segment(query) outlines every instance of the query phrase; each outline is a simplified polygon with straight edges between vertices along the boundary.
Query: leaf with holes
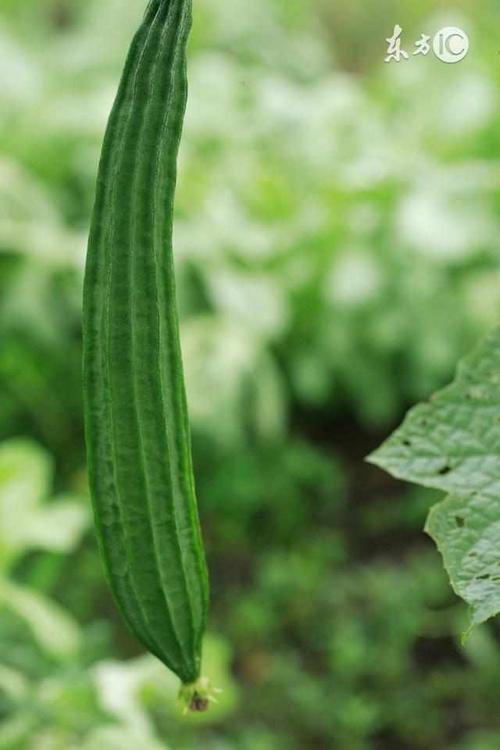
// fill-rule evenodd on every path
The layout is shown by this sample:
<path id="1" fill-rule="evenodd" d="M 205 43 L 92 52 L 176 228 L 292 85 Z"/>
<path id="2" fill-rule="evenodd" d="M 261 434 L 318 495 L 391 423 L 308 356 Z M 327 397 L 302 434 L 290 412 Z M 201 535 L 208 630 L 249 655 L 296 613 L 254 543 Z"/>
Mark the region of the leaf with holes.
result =
<path id="1" fill-rule="evenodd" d="M 402 425 L 368 460 L 399 478 L 446 491 L 450 495 L 431 510 L 425 529 L 435 541 L 442 555 L 454 589 L 472 607 L 472 625 L 483 622 L 500 611 L 500 328 L 496 328 L 476 350 L 459 365 L 455 381 L 437 394 L 428 402 L 417 406 L 410 411 Z"/>

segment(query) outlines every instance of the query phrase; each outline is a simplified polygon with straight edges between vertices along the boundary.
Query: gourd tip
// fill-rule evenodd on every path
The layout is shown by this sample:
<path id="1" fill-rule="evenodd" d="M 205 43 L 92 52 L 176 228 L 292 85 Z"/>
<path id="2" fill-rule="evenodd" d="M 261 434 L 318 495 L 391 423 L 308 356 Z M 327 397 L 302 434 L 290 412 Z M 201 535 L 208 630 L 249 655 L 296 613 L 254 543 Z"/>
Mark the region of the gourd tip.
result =
<path id="1" fill-rule="evenodd" d="M 183 707 L 184 714 L 190 711 L 196 713 L 200 713 L 205 712 L 209 709 L 210 703 L 217 702 L 216 695 L 222 691 L 212 686 L 209 679 L 205 677 L 200 677 L 197 681 L 190 683 L 185 683 L 181 686 L 179 694 L 179 699 Z"/>

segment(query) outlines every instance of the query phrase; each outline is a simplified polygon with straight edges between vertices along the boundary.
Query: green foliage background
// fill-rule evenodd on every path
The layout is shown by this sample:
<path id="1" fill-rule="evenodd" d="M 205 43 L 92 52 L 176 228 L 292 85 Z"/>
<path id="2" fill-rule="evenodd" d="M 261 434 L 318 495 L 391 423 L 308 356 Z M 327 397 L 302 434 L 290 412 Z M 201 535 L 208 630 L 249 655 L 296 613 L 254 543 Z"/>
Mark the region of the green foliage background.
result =
<path id="1" fill-rule="evenodd" d="M 0 747 L 9 750 L 128 750 L 290 750 L 306 748 L 496 750 L 500 745 L 500 658 L 497 623 L 480 627 L 462 647 L 459 643 L 468 615 L 449 587 L 438 553 L 421 531 L 434 493 L 396 483 L 362 460 L 401 419 L 407 407 L 450 380 L 457 360 L 500 315 L 498 68 L 499 5 L 493 0 L 399 3 L 335 3 L 328 0 L 197 0 L 190 58 L 191 91 L 180 167 L 175 244 L 199 499 L 212 577 L 212 614 L 205 670 L 224 691 L 207 718 L 182 718 L 175 705 L 176 681 L 129 637 L 112 603 L 97 555 L 86 491 L 80 388 L 80 303 L 86 239 L 102 135 L 128 44 L 143 10 L 143 0 L 3 0 L 0 19 Z M 471 54 L 457 66 L 445 66 L 431 56 L 384 66 L 385 40 L 397 22 L 403 26 L 409 52 L 414 40 L 449 23 L 463 26 L 471 35 Z"/>

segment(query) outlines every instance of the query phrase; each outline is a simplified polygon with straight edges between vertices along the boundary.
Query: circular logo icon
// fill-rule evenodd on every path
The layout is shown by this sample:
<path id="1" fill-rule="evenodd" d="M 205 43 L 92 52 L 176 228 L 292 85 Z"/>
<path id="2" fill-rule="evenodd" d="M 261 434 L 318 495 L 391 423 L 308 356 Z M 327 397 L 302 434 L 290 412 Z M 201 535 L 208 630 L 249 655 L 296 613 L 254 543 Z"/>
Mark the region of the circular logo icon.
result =
<path id="1" fill-rule="evenodd" d="M 435 36 L 433 42 L 433 50 L 437 58 L 446 63 L 452 64 L 461 61 L 467 54 L 469 50 L 469 39 L 467 33 L 458 27 L 443 27 Z"/>

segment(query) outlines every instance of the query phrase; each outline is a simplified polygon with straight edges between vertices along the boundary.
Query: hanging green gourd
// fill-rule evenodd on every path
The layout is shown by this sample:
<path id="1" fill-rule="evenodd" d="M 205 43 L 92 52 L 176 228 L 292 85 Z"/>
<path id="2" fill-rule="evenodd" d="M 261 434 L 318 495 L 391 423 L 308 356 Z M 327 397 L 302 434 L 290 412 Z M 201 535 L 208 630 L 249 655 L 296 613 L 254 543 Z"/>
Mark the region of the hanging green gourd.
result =
<path id="1" fill-rule="evenodd" d="M 172 249 L 172 229 L 177 157 L 186 103 L 186 48 L 191 22 L 191 0 L 151 0 L 131 47 L 105 136 L 97 183 L 97 192 L 89 243 L 84 292 L 84 396 L 89 478 L 99 545 L 115 599 L 128 625 L 144 646 L 178 675 L 182 682 L 181 697 L 192 710 L 206 710 L 210 697 L 207 681 L 200 677 L 201 652 L 208 607 L 208 580 L 196 504 L 189 429 L 180 345 Z"/>

